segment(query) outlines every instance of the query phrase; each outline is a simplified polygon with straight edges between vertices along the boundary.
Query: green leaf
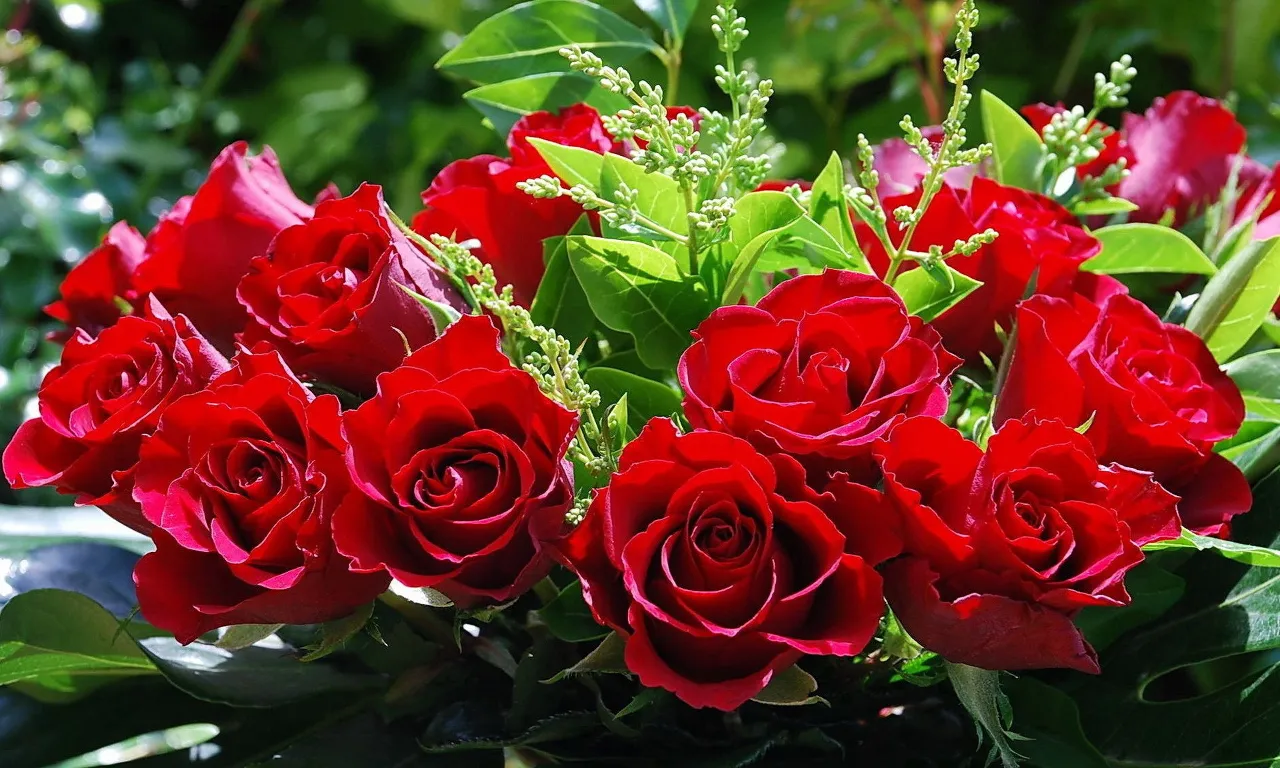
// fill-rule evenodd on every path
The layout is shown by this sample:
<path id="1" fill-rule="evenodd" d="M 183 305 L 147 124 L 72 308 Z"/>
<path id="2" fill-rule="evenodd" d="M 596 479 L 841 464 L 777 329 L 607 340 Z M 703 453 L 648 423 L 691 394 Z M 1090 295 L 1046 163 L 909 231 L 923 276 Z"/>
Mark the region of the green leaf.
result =
<path id="1" fill-rule="evenodd" d="M 605 157 L 599 153 L 577 147 L 566 146 L 535 137 L 531 137 L 527 140 L 539 153 L 559 178 L 570 186 L 581 184 L 596 192 L 600 190 L 601 176 Z"/>
<path id="2" fill-rule="evenodd" d="M 534 0 L 513 6 L 482 21 L 454 48 L 446 53 L 437 63 L 436 67 L 457 76 L 483 83 L 495 83 L 540 73 L 569 71 L 568 62 L 557 52 L 563 47 L 576 44 L 599 55 L 613 65 L 624 64 L 647 52 L 660 56 L 665 55 L 661 48 L 641 30 L 611 11 L 584 0 Z"/>
<path id="3" fill-rule="evenodd" d="M 1267 317 L 1280 295 L 1280 235 L 1264 241 L 1251 242 L 1219 270 L 1209 281 L 1187 318 L 1186 327 L 1202 337 L 1219 362 L 1227 360 L 1246 343 Z"/>
<path id="4" fill-rule="evenodd" d="M 826 703 L 824 699 L 812 695 L 818 688 L 816 680 L 796 664 L 773 675 L 764 689 L 751 698 L 754 702 L 782 706 L 795 706 L 816 703 Z"/>
<path id="5" fill-rule="evenodd" d="M 1280 350 L 1273 349 L 1247 355 L 1228 362 L 1222 368 L 1234 380 L 1243 395 L 1246 407 L 1250 413 L 1268 420 L 1280 422 Z"/>
<path id="6" fill-rule="evenodd" d="M 996 180 L 1007 185 L 1041 192 L 1040 168 L 1044 155 L 1044 145 L 1039 135 L 1021 115 L 989 91 L 983 90 L 981 94 L 981 113 L 986 138 L 993 146 L 993 163 Z"/>
<path id="7" fill-rule="evenodd" d="M 1019 754 L 1013 750 L 1010 740 L 1022 738 L 1007 731 L 1010 719 L 1008 699 L 1001 689 L 1001 672 L 947 662 L 946 666 L 950 680 L 961 703 L 979 726 L 979 734 L 984 733 L 993 740 L 993 753 L 998 754 L 1004 768 L 1016 768 L 1019 763 Z"/>
<path id="8" fill-rule="evenodd" d="M 319 645 L 300 659 L 304 662 L 311 662 L 316 661 L 338 650 L 363 629 L 372 617 L 374 606 L 372 602 L 344 617 L 326 622 L 321 627 L 321 636 Z"/>
<path id="9" fill-rule="evenodd" d="M 301 664 L 294 656 L 292 651 L 252 646 L 234 652 L 198 642 L 183 646 L 170 637 L 153 637 L 139 641 L 142 650 L 171 683 L 195 697 L 206 701 L 244 707 L 273 707 L 317 695 L 338 692 L 354 693 L 368 691 L 383 684 L 380 676 L 342 670 L 329 664 Z"/>
<path id="10" fill-rule="evenodd" d="M 1107 761 L 1088 740 L 1082 731 L 1079 712 L 1074 701 L 1060 690 L 1026 675 L 1011 675 L 1003 679 L 1003 690 L 1009 697 L 1018 732 L 1028 740 L 1019 743 L 1019 750 L 1036 768 L 1108 768 Z"/>
<path id="11" fill-rule="evenodd" d="M 540 619 L 556 637 L 567 642 L 580 642 L 603 638 L 610 631 L 596 623 L 590 609 L 585 603 L 580 582 L 574 581 L 537 612 Z"/>
<path id="12" fill-rule="evenodd" d="M 402 290 L 426 309 L 431 319 L 437 335 L 441 335 L 448 327 L 461 318 L 461 313 L 453 307 L 420 294 L 407 286 L 399 285 Z"/>
<path id="13" fill-rule="evenodd" d="M 245 624 L 228 627 L 219 638 L 215 645 L 219 648 L 233 651 L 248 647 L 271 636 L 284 625 L 280 624 Z"/>
<path id="14" fill-rule="evenodd" d="M 582 286 L 594 314 L 607 327 L 633 335 L 640 358 L 647 366 L 657 369 L 672 368 L 690 342 L 690 332 L 710 313 L 710 300 L 701 283 L 682 274 L 671 255 L 641 243 L 610 240 L 602 238 L 575 236 L 567 239 L 570 263 Z"/>
<path id="15" fill-rule="evenodd" d="M 544 240 L 545 270 L 530 309 L 531 318 L 535 324 L 554 330 L 576 348 L 588 338 L 595 326 L 595 320 L 586 297 L 569 262 L 567 245 L 564 237 L 555 237 Z M 572 235 L 591 234 L 589 220 L 583 215 L 568 234 Z"/>
<path id="16" fill-rule="evenodd" d="M 23 683 L 23 691 L 41 700 L 67 700 L 81 696 L 113 680 L 133 676 L 155 674 L 156 670 L 131 637 L 120 629 L 120 622 L 91 599 L 77 593 L 54 589 L 37 589 L 14 596 L 0 612 L 0 685 Z"/>
<path id="17" fill-rule="evenodd" d="M 753 271 L 765 249 L 776 236 L 806 213 L 794 198 L 783 192 L 765 191 L 748 193 L 735 204 L 735 213 L 730 219 L 730 246 L 735 253 L 728 275 L 726 286 L 720 301 L 721 305 L 736 303 L 741 296 Z"/>
<path id="18" fill-rule="evenodd" d="M 1071 206 L 1071 213 L 1078 216 L 1111 215 L 1131 212 L 1138 209 L 1137 205 L 1126 199 L 1118 197 L 1109 197 L 1107 198 L 1080 202 Z"/>
<path id="19" fill-rule="evenodd" d="M 859 251 L 844 193 L 845 181 L 843 164 L 836 152 L 832 152 L 827 164 L 815 180 L 810 194 L 809 215 L 815 221 L 838 242 L 847 253 L 855 253 Z"/>
<path id="20" fill-rule="evenodd" d="M 498 135 L 505 138 L 519 118 L 538 111 L 552 112 L 579 103 L 586 103 L 605 114 L 612 114 L 627 107 L 629 103 L 624 97 L 601 88 L 595 80 L 579 72 L 546 72 L 480 86 L 464 93 L 463 98 L 491 121 Z"/>
<path id="21" fill-rule="evenodd" d="M 954 285 L 953 289 L 949 290 L 923 269 L 915 269 L 900 273 L 893 286 L 905 303 L 910 314 L 915 315 L 926 321 L 931 321 L 962 300 L 983 284 L 966 276 L 943 264 L 944 268 L 949 272 Z"/>
<path id="22" fill-rule="evenodd" d="M 604 401 L 616 401 L 624 395 L 628 398 L 628 422 L 633 432 L 638 433 L 651 418 L 669 416 L 681 411 L 681 393 L 667 384 L 624 371 L 605 367 L 591 367 L 584 375 L 586 382 L 599 392 Z"/>
<path id="23" fill-rule="evenodd" d="M 624 658 L 625 640 L 615 632 L 610 632 L 596 648 L 575 665 L 558 673 L 545 682 L 552 683 L 573 676 L 587 674 L 631 674 L 626 666 Z"/>
<path id="24" fill-rule="evenodd" d="M 668 176 L 657 173 L 648 173 L 629 159 L 618 155 L 604 155 L 597 191 L 603 199 L 612 200 L 624 184 L 636 193 L 635 207 L 638 212 L 659 225 L 679 234 L 686 234 L 688 225 L 678 185 Z M 639 223 L 620 228 L 601 218 L 602 236 L 620 239 L 633 239 L 648 243 L 674 256 L 684 253 L 685 246 Z"/>
<path id="25" fill-rule="evenodd" d="M 1176 539 L 1156 542 L 1146 545 L 1143 549 L 1148 552 L 1181 549 L 1194 549 L 1198 551 L 1212 550 L 1224 557 L 1254 566 L 1269 568 L 1280 568 L 1280 552 L 1266 547 L 1253 546 L 1238 542 L 1199 535 L 1184 528 L 1180 537 Z"/>
<path id="26" fill-rule="evenodd" d="M 1177 230 L 1148 223 L 1126 223 L 1094 230 L 1094 234 L 1102 244 L 1102 250 L 1080 267 L 1087 271 L 1102 274 L 1166 273 L 1213 275 L 1217 271 L 1215 266 L 1191 239 Z"/>
<path id="27" fill-rule="evenodd" d="M 679 46 L 690 23 L 698 7 L 698 0 L 634 0 L 635 4 L 647 15 L 662 27 Z"/>
<path id="28" fill-rule="evenodd" d="M 1077 616 L 1075 622 L 1091 645 L 1100 650 L 1105 649 L 1128 631 L 1153 621 L 1169 610 L 1184 594 L 1186 583 L 1184 579 L 1160 566 L 1156 561 L 1160 556 L 1156 553 L 1148 553 L 1146 560 L 1128 573 L 1125 579 L 1125 587 L 1131 598 L 1130 604 L 1120 607 L 1087 607 Z"/>

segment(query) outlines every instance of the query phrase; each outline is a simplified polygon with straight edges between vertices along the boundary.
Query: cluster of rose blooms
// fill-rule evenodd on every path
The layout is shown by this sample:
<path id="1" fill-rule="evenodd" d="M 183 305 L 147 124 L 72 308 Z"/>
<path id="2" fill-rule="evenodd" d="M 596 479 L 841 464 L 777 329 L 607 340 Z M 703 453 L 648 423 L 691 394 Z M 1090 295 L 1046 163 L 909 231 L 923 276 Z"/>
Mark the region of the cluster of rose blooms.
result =
<path id="1" fill-rule="evenodd" d="M 242 142 L 224 150 L 195 194 L 179 201 L 145 238 L 123 222 L 67 278 L 49 313 L 69 326 L 61 361 L 38 392 L 39 415 L 24 424 L 4 453 L 4 474 L 15 487 L 52 486 L 150 536 L 156 546 L 134 573 L 142 616 L 185 642 L 232 623 L 316 623 L 342 617 L 398 582 L 438 590 L 461 608 L 502 605 L 525 593 L 557 563 L 575 572 L 597 621 L 625 637 L 626 663 L 645 685 L 669 689 L 691 705 L 734 708 L 805 654 L 856 655 L 869 645 L 889 605 L 912 638 L 951 661 L 998 669 L 1063 667 L 1096 672 L 1097 657 L 1071 620 L 1083 607 L 1126 604 L 1125 573 L 1144 558 L 1140 546 L 1190 530 L 1221 537 L 1252 500 L 1241 471 L 1211 450 L 1242 425 L 1242 397 L 1196 335 L 1160 319 L 1115 280 L 1079 271 L 1100 244 L 1067 210 L 1045 197 L 998 184 L 978 170 L 952 172 L 918 228 L 913 247 L 952 243 L 991 227 L 997 240 L 948 264 L 984 285 L 929 325 L 910 315 L 893 289 L 874 276 L 836 270 L 782 281 L 755 306 L 721 306 L 698 327 L 677 368 L 689 430 L 656 418 L 623 450 L 618 470 L 576 527 L 566 520 L 576 493 L 567 451 L 579 421 L 506 356 L 496 322 L 466 306 L 446 274 L 394 223 L 376 186 L 364 184 L 347 198 L 327 190 L 312 206 L 295 197 L 269 149 L 251 157 Z M 483 156 L 454 162 L 429 185 L 413 229 L 479 243 L 474 251 L 527 306 L 542 278 L 542 239 L 567 233 L 583 212 L 570 198 L 533 199 L 515 184 L 551 172 L 527 137 L 605 152 L 623 152 L 590 107 L 524 117 L 509 137 L 510 158 Z M 1132 172 L 1114 191 L 1139 205 L 1130 220 L 1184 222 L 1215 201 L 1238 168 L 1238 215 L 1254 214 L 1275 185 L 1264 167 L 1240 157 L 1245 133 L 1223 106 L 1194 94 L 1174 93 L 1124 123 L 1086 175 L 1123 156 Z M 1013 321 L 1011 365 L 995 402 L 994 433 L 984 449 L 945 423 L 952 378 L 961 365 L 999 359 Z M 876 151 L 885 210 L 916 203 L 925 166 L 902 142 L 890 140 Z M 464 313 L 443 334 L 403 286 Z M 854 222 L 860 245 L 881 274 L 888 258 L 868 226 Z M 1280 226 L 1269 209 L 1260 213 L 1260 237 Z M 1041 105 L 1026 112 L 1042 124 L 1053 109 Z"/>

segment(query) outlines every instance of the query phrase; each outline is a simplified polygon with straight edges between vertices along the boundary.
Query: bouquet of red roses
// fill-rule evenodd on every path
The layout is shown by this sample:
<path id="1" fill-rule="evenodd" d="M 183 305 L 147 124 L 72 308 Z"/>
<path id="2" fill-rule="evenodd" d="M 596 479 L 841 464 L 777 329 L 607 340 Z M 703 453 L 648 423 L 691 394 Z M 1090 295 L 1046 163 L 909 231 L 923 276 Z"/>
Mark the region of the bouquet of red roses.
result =
<path id="1" fill-rule="evenodd" d="M 871 760 L 877 765 L 968 765 L 984 740 L 1007 766 L 1264 765 L 1277 757 L 1279 602 L 1275 467 L 1280 466 L 1280 332 L 1270 309 L 1280 296 L 1277 177 L 1244 154 L 1245 131 L 1219 102 L 1176 92 L 1112 129 L 1098 115 L 1125 107 L 1134 70 L 1126 56 L 1096 78 L 1093 105 L 1011 107 L 982 91 L 979 111 L 988 144 L 966 146 L 976 7 L 959 8 L 951 110 L 936 128 L 903 119 L 904 138 L 833 157 L 813 182 L 773 181 L 765 116 L 773 84 L 735 63 L 747 22 L 728 0 L 710 20 L 725 61 L 715 74 L 729 110 L 683 107 L 618 65 L 651 53 L 674 68 L 695 3 L 642 3 L 665 32 L 665 47 L 616 14 L 582 0 L 532 0 L 490 17 L 438 65 L 481 84 L 468 95 L 507 141 L 510 156 L 459 159 L 434 178 L 407 224 L 372 183 L 306 203 L 293 193 L 270 148 L 227 147 L 195 194 L 179 200 L 146 237 L 122 221 L 67 278 L 49 313 L 67 325 L 62 362 L 43 379 L 38 410 L 4 450 L 4 474 L 15 487 L 53 486 L 147 537 L 146 553 L 84 559 L 75 573 L 15 580 L 0 619 L 0 679 L 25 696 L 90 713 L 145 698 L 158 706 L 89 732 L 88 747 L 191 722 L 215 726 L 203 765 L 448 765 L 450 754 L 480 749 L 494 763 L 747 764 Z M 124 556 L 132 584 L 94 575 Z"/>

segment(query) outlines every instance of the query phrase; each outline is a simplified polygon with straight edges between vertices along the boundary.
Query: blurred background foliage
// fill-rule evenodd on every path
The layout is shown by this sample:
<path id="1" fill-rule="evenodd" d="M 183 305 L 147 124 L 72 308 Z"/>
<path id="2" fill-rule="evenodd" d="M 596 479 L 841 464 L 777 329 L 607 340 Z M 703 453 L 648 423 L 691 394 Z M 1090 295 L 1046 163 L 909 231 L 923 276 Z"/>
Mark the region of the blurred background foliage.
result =
<path id="1" fill-rule="evenodd" d="M 501 152 L 501 140 L 460 96 L 468 87 L 436 72 L 434 62 L 482 18 L 513 3 L 499 0 L 0 0 L 0 197 L 0 441 L 32 410 L 31 394 L 58 351 L 43 339 L 51 324 L 41 313 L 66 270 L 93 247 L 112 221 L 125 218 L 145 233 L 175 198 L 194 189 L 217 150 L 236 138 L 274 146 L 298 194 L 309 198 L 332 180 L 345 194 L 365 179 L 385 185 L 390 203 L 406 215 L 418 208 L 418 194 L 447 161 L 488 151 Z M 1280 156 L 1280 4 L 1275 0 L 994 0 L 980 3 L 984 21 L 976 40 L 983 62 L 977 84 L 1015 105 L 1038 101 L 1090 102 L 1093 74 L 1127 51 L 1140 71 L 1130 105 L 1140 111 L 1155 97 L 1183 87 L 1230 100 L 1249 131 L 1251 155 L 1271 165 Z M 956 3 L 952 0 L 738 0 L 753 32 L 743 49 L 759 72 L 774 79 L 778 93 L 768 116 L 774 132 L 788 150 L 775 175 L 811 178 L 832 149 L 848 156 L 859 131 L 876 140 L 894 136 L 903 113 L 935 123 L 949 98 L 940 67 Z M 713 89 L 712 68 L 719 56 L 706 24 L 713 0 L 704 1 L 685 45 L 679 101 L 702 105 Z M 600 1 L 647 30 L 653 27 L 633 0 Z M 11 492 L 0 484 L 0 503 L 56 503 L 49 493 Z M 664 83 L 667 74 L 652 60 L 634 73 Z"/>

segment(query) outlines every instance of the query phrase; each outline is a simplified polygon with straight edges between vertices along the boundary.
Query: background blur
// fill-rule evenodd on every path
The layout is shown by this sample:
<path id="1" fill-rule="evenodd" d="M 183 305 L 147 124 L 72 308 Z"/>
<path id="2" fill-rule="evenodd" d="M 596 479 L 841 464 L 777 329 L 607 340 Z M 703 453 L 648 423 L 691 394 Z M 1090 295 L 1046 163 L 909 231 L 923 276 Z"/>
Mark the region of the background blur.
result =
<path id="1" fill-rule="evenodd" d="M 58 349 L 42 339 L 52 324 L 41 313 L 67 269 L 91 249 L 114 220 L 126 218 L 144 233 L 173 200 L 195 188 L 216 151 L 236 138 L 274 146 L 297 193 L 307 199 L 332 180 L 346 194 L 364 179 L 385 185 L 390 203 L 406 215 L 418 209 L 417 195 L 447 161 L 501 148 L 500 140 L 460 96 L 468 88 L 436 73 L 433 62 L 480 19 L 513 3 L 499 0 L 0 0 L 0 21 L 7 29 L 0 43 L 0 445 L 31 409 L 31 395 Z M 1275 0 L 980 0 L 983 21 L 975 44 L 983 59 L 976 86 L 994 91 L 1012 106 L 1037 101 L 1090 102 L 1093 73 L 1128 51 L 1139 71 L 1130 108 L 1144 110 L 1152 98 L 1183 87 L 1231 100 L 1249 131 L 1251 156 L 1272 165 L 1280 156 L 1280 3 Z M 789 151 L 776 176 L 812 178 L 832 149 L 848 155 L 858 131 L 876 140 L 895 135 L 903 113 L 935 123 L 949 97 L 939 63 L 949 39 L 954 0 L 738 0 L 752 31 L 744 52 L 778 89 L 768 120 Z M 707 104 L 713 64 L 720 58 L 706 25 L 714 0 L 705 0 L 686 44 L 680 102 Z M 51 492 L 12 492 L 0 482 L 0 504 L 58 503 Z M 651 28 L 632 0 L 599 0 L 638 25 Z M 665 73 L 636 66 L 635 73 L 663 83 Z"/>

